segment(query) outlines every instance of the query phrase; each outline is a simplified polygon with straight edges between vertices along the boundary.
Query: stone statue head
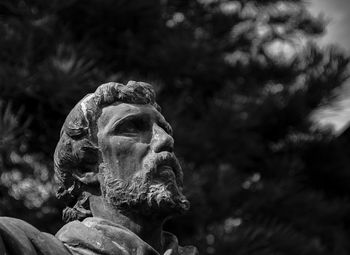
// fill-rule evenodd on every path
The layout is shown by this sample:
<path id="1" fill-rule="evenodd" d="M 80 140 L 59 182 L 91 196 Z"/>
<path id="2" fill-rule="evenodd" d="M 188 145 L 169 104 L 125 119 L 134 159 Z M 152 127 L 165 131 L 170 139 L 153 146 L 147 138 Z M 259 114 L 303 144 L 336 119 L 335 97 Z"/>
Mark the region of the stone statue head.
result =
<path id="1" fill-rule="evenodd" d="M 54 158 L 55 170 L 59 185 L 57 196 L 65 201 L 67 206 L 63 212 L 63 220 L 68 221 L 77 219 L 81 220 L 92 215 L 89 201 L 92 196 L 102 197 L 105 202 L 122 212 L 131 212 L 143 215 L 161 215 L 165 217 L 182 212 L 188 209 L 189 203 L 182 193 L 182 170 L 173 151 L 174 141 L 172 137 L 172 129 L 160 112 L 160 108 L 155 101 L 155 92 L 150 84 L 131 81 L 126 85 L 111 82 L 99 86 L 95 92 L 86 96 L 74 107 L 65 120 L 55 152 Z"/>

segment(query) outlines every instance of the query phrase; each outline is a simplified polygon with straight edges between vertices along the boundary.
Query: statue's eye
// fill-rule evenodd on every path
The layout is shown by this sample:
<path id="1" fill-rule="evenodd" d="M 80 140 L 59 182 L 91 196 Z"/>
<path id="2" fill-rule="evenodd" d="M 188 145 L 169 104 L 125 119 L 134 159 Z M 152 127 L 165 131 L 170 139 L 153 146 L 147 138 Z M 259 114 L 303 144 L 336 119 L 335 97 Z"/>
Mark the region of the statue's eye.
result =
<path id="1" fill-rule="evenodd" d="M 132 135 L 137 134 L 143 132 L 147 130 L 149 125 L 147 121 L 143 119 L 139 118 L 134 118 L 136 119 L 131 119 L 123 121 L 124 122 L 116 126 L 115 133 L 120 134 L 128 135 Z"/>

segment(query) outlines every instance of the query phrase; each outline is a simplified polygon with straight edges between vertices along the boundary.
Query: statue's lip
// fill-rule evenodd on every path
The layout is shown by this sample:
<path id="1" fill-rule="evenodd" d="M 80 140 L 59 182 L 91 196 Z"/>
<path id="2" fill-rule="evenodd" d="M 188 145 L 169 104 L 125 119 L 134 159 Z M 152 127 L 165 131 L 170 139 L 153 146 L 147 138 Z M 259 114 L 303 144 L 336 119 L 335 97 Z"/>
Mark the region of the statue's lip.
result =
<path id="1" fill-rule="evenodd" d="M 161 169 L 159 170 L 164 171 L 169 170 L 174 171 L 172 166 L 171 166 L 167 164 L 162 164 L 158 166 L 157 169 Z"/>
<path id="2" fill-rule="evenodd" d="M 176 174 L 173 167 L 171 165 L 167 164 L 161 164 L 157 166 L 157 174 L 162 175 L 167 174 L 167 173 L 175 176 Z"/>
<path id="3" fill-rule="evenodd" d="M 144 164 L 149 165 L 145 167 L 148 168 L 150 165 L 155 178 L 160 177 L 163 181 L 175 178 L 175 182 L 181 186 L 182 185 L 181 178 L 182 174 L 181 167 L 174 153 L 163 151 L 165 152 L 161 152 L 154 154 L 150 157 L 148 159 Z"/>
<path id="4" fill-rule="evenodd" d="M 157 162 L 157 172 L 167 171 L 171 170 L 175 175 L 176 177 L 179 171 L 178 166 L 178 164 L 176 158 L 172 155 L 171 154 L 167 154 L 167 156 L 163 158 L 162 159 L 161 161 Z"/>

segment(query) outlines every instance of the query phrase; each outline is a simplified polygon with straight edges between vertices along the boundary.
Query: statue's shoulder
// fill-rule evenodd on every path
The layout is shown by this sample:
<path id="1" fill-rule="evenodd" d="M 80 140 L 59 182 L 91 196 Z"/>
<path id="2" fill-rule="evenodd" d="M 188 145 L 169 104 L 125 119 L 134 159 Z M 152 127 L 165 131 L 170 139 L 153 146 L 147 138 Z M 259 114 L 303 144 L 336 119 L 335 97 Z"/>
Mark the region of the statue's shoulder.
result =
<path id="1" fill-rule="evenodd" d="M 132 252 L 128 244 L 133 243 L 136 251 L 139 246 L 136 241 L 140 238 L 133 238 L 128 235 L 128 231 L 106 220 L 100 218 L 92 217 L 85 219 L 81 222 L 77 220 L 70 222 L 65 225 L 57 232 L 55 236 L 59 240 L 74 254 L 112 254 L 118 255 L 137 254 Z M 154 254 L 152 253 L 136 253 L 139 254 Z"/>
<path id="2" fill-rule="evenodd" d="M 52 235 L 47 233 L 41 232 L 37 229 L 31 225 L 24 221 L 19 219 L 6 217 L 0 217 L 0 254 L 19 255 L 35 255 L 39 254 L 50 255 L 69 255 L 71 254 L 59 240 Z"/>

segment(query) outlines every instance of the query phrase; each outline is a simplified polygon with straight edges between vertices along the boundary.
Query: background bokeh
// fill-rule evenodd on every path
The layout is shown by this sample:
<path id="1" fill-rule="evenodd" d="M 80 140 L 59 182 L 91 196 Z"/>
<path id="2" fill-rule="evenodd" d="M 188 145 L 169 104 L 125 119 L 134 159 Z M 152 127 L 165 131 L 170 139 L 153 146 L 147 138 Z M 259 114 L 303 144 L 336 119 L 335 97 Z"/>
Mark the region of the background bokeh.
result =
<path id="1" fill-rule="evenodd" d="M 237 255 L 306 254 L 344 255 L 350 253 L 348 238 L 350 234 L 350 158 L 350 131 L 333 133 L 332 127 L 315 125 L 315 112 L 333 103 L 348 75 L 349 56 L 337 46 L 320 46 L 316 44 L 324 35 L 327 18 L 310 14 L 302 0 L 280 1 L 176 0 L 84 0 L 0 0 L 0 215 L 22 218 L 44 231 L 54 233 L 62 226 L 61 213 L 64 205 L 55 198 L 52 157 L 62 124 L 69 111 L 79 99 L 102 83 L 110 81 L 126 82 L 131 79 L 149 82 L 155 86 L 163 113 L 174 129 L 176 152 L 181 161 L 185 174 L 185 191 L 192 203 L 191 211 L 186 215 L 168 222 L 164 228 L 175 233 L 182 244 L 195 244 L 202 254 L 233 254 Z"/>

